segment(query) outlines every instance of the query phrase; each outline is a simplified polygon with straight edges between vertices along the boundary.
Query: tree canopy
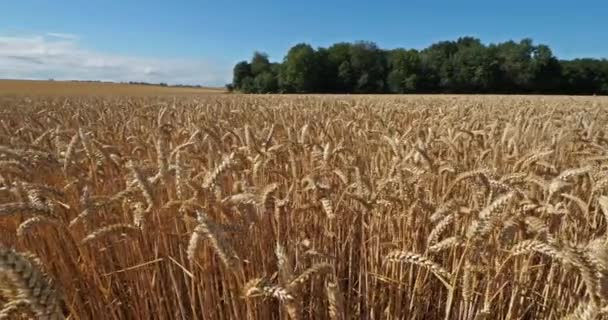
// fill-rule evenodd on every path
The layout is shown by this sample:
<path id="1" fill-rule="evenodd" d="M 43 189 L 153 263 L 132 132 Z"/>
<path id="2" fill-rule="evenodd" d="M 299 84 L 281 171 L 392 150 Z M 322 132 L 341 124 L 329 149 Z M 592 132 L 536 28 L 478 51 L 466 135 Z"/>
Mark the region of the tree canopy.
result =
<path id="1" fill-rule="evenodd" d="M 587 58 L 570 60 L 558 60 L 547 45 L 536 44 L 530 39 L 492 44 L 485 44 L 475 37 L 462 37 L 454 41 L 441 41 L 421 50 L 399 48 L 387 50 L 379 48 L 375 43 L 366 41 L 337 43 L 327 48 L 314 48 L 308 44 L 302 43 L 292 46 L 281 63 L 272 63 L 266 54 L 255 51 L 250 61 L 240 61 L 233 68 L 233 82 L 228 86 L 243 93 L 484 93 L 594 94 L 608 94 L 608 60 Z"/>

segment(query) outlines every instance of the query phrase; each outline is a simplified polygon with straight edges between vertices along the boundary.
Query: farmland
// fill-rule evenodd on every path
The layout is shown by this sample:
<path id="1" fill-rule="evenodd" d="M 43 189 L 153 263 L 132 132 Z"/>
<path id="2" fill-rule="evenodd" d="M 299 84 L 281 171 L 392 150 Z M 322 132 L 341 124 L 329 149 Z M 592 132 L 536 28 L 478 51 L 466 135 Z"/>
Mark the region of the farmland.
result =
<path id="1" fill-rule="evenodd" d="M 55 319 L 187 319 L 557 319 L 597 319 L 608 307 L 608 136 L 608 98 L 599 97 L 535 96 L 408 96 L 165 94 L 155 92 L 125 96 L 106 92 L 83 96 L 65 91 L 45 91 L 39 95 L 18 95 L 15 88 L 10 96 L 0 97 L 0 281 L 0 316 L 33 315 Z"/>
<path id="2" fill-rule="evenodd" d="M 173 87 L 162 87 L 158 85 L 124 84 L 119 83 L 103 82 L 65 81 L 12 80 L 4 80 L 0 79 L 0 96 L 30 95 L 41 96 L 97 96 L 102 95 L 107 96 L 111 95 L 116 96 L 146 96 L 169 95 L 186 95 L 210 93 L 221 93 L 225 90 L 218 88 Z"/>

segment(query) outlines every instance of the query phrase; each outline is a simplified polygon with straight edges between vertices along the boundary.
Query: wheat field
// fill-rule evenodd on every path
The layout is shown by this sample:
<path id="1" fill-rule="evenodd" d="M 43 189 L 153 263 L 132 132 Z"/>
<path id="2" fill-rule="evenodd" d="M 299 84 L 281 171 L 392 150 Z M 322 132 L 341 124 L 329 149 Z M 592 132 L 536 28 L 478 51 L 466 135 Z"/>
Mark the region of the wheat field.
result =
<path id="1" fill-rule="evenodd" d="M 608 310 L 608 136 L 608 99 L 597 97 L 489 96 L 272 96 L 204 95 L 183 97 L 0 97 L 0 319 L 85 319 L 601 319 Z"/>
<path id="2" fill-rule="evenodd" d="M 16 80 L 0 79 L 0 96 L 16 96 L 31 95 L 48 97 L 75 96 L 112 96 L 135 97 L 140 96 L 175 96 L 209 94 L 219 94 L 227 92 L 223 88 L 205 87 L 183 87 L 151 85 L 133 84 L 109 82 L 73 81 L 56 81 L 34 80 Z"/>

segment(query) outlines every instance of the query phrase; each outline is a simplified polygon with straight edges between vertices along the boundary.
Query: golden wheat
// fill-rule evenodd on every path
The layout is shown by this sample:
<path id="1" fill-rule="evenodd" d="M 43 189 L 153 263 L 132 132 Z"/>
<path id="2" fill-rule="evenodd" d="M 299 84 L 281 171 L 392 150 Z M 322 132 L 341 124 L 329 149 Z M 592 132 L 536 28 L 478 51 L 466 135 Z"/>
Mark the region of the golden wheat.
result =
<path id="1" fill-rule="evenodd" d="M 476 96 L 204 95 L 195 97 L 0 97 L 0 245 L 34 253 L 38 258 L 3 248 L 6 261 L 0 274 L 0 318 L 23 319 L 49 313 L 74 319 L 432 319 L 602 319 L 608 310 L 608 172 L 608 99 L 596 97 Z M 58 286 L 66 296 L 50 294 Z"/>

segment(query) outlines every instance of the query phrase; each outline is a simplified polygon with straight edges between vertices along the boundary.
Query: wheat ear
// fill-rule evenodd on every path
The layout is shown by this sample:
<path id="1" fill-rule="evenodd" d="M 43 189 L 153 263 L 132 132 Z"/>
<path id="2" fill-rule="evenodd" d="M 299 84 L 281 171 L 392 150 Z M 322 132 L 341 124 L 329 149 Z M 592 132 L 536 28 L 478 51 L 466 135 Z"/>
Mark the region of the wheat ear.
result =
<path id="1" fill-rule="evenodd" d="M 245 298 L 266 297 L 272 297 L 277 299 L 282 302 L 285 302 L 290 300 L 294 300 L 294 298 L 288 291 L 288 290 L 279 286 L 270 284 L 264 279 L 260 278 L 256 278 L 249 281 L 245 284 L 243 291 L 243 295 Z"/>
<path id="2" fill-rule="evenodd" d="M 414 253 L 396 250 L 389 253 L 385 258 L 385 262 L 409 263 L 423 267 L 431 271 L 436 275 L 445 279 L 451 279 L 451 274 L 437 263 L 421 255 Z"/>
<path id="3" fill-rule="evenodd" d="M 484 237 L 492 231 L 500 221 L 501 212 L 515 196 L 515 192 L 509 192 L 497 198 L 489 205 L 484 208 L 479 214 L 479 218 L 473 221 L 473 223 L 468 228 L 466 236 L 468 240 L 477 240 Z"/>
<path id="4" fill-rule="evenodd" d="M 306 282 L 310 278 L 316 275 L 324 275 L 332 272 L 333 268 L 332 264 L 324 263 L 318 263 L 309 268 L 304 271 L 290 282 L 287 289 L 292 290 L 298 287 Z"/>
<path id="5" fill-rule="evenodd" d="M 328 308 L 329 316 L 331 320 L 340 320 L 344 319 L 345 312 L 343 298 L 342 294 L 339 292 L 339 288 L 337 283 L 329 280 L 326 284 L 326 292 L 328 300 Z"/>
<path id="6" fill-rule="evenodd" d="M 211 221 L 205 213 L 199 211 L 197 213 L 199 224 L 194 230 L 190 242 L 188 249 L 188 257 L 192 262 L 196 257 L 196 251 L 198 247 L 198 242 L 200 242 L 199 236 L 194 236 L 195 233 L 206 236 L 217 255 L 220 257 L 225 266 L 233 270 L 240 268 L 240 259 L 234 249 L 230 244 L 216 225 Z"/>
<path id="7" fill-rule="evenodd" d="M 62 299 L 58 289 L 55 286 L 50 278 L 43 273 L 39 268 L 39 263 L 33 262 L 30 258 L 11 249 L 0 248 L 0 274 L 4 274 L 5 278 L 10 280 L 10 284 L 0 283 L 0 286 L 11 285 L 18 290 L 18 297 L 10 297 L 10 301 L 19 300 L 25 300 L 33 313 L 40 319 L 46 319 L 53 320 L 64 319 L 61 309 Z M 24 305 L 20 302 L 15 305 Z"/>
<path id="8" fill-rule="evenodd" d="M 62 225 L 58 220 L 42 216 L 36 216 L 26 220 L 20 224 L 17 230 L 17 234 L 20 236 L 24 236 L 28 233 L 30 229 L 36 225 L 44 224 L 51 225 L 57 227 L 61 227 Z"/>
<path id="9" fill-rule="evenodd" d="M 72 137 L 70 142 L 69 143 L 65 152 L 63 168 L 65 174 L 67 174 L 69 167 L 70 164 L 72 160 L 73 154 L 74 156 L 75 147 L 79 140 L 79 134 L 77 133 Z"/>
<path id="10" fill-rule="evenodd" d="M 135 178 L 136 182 L 142 193 L 146 201 L 148 206 L 146 211 L 150 211 L 154 206 L 154 201 L 152 187 L 149 182 L 149 180 L 145 178 L 140 168 L 135 165 L 132 161 L 129 161 L 128 166 L 132 171 Z"/>
<path id="11" fill-rule="evenodd" d="M 206 176 L 203 185 L 203 189 L 209 189 L 214 186 L 216 182 L 220 175 L 233 165 L 235 156 L 234 152 L 229 155 L 230 156 L 225 157 L 221 163 L 211 172 Z"/>
<path id="12" fill-rule="evenodd" d="M 81 244 L 85 245 L 92 242 L 112 235 L 121 234 L 134 234 L 141 230 L 137 227 L 130 224 L 114 224 L 104 227 L 100 228 L 94 231 L 81 240 Z"/>
<path id="13" fill-rule="evenodd" d="M 427 239 L 427 245 L 430 246 L 436 243 L 441 234 L 448 228 L 448 226 L 454 222 L 454 214 L 449 214 L 444 217 L 444 218 L 440 220 L 437 224 L 431 231 Z"/>

